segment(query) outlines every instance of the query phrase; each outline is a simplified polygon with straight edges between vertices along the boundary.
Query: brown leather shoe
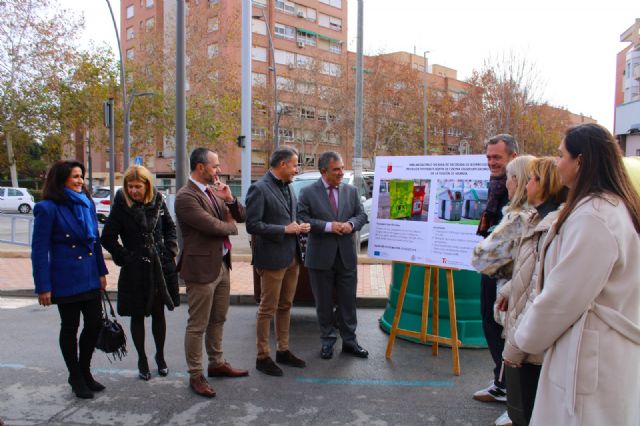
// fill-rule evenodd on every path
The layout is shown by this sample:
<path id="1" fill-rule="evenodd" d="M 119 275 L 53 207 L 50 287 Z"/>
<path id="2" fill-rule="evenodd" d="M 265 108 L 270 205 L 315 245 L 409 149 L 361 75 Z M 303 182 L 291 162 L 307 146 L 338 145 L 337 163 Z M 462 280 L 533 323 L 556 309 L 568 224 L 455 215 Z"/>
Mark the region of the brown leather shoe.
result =
<path id="1" fill-rule="evenodd" d="M 203 375 L 201 375 L 196 378 L 190 378 L 190 386 L 196 394 L 200 395 L 205 397 L 212 398 L 216 396 L 216 392 L 209 384 Z"/>
<path id="2" fill-rule="evenodd" d="M 211 368 L 211 366 L 208 370 L 208 377 L 241 377 L 248 376 L 248 370 L 234 369 L 228 362 L 224 362 L 224 363 L 217 367 Z"/>

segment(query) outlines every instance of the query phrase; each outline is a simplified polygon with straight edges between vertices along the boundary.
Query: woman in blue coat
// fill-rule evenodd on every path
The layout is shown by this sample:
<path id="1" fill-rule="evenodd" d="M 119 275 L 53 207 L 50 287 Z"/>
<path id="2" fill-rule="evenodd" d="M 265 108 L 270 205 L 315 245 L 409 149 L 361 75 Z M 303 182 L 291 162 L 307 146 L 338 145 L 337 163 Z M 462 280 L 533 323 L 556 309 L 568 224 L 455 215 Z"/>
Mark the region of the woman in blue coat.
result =
<path id="1" fill-rule="evenodd" d="M 31 254 L 35 288 L 39 303 L 44 306 L 57 304 L 61 320 L 59 342 L 61 351 L 69 372 L 68 382 L 78 398 L 93 398 L 93 392 L 103 391 L 105 387 L 94 379 L 90 371 L 90 363 L 101 325 L 102 312 L 101 301 L 101 291 L 105 290 L 107 269 L 103 258 L 99 237 L 95 207 L 84 185 L 85 166 L 76 161 L 58 161 L 50 169 L 45 180 L 43 191 L 43 200 L 34 206 L 34 228 Z M 77 335 L 81 313 L 84 325 L 78 342 Z"/>

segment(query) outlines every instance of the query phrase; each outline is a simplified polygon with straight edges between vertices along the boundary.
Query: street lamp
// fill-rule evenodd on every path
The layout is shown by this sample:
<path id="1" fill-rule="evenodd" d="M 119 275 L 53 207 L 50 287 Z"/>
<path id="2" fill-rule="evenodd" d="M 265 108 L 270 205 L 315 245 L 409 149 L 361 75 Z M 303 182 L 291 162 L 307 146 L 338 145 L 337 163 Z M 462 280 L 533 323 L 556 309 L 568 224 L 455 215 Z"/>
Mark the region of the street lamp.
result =
<path id="1" fill-rule="evenodd" d="M 428 155 L 428 118 L 428 110 L 427 87 L 427 59 L 426 55 L 431 51 L 423 51 L 423 58 L 424 59 L 423 66 L 423 73 L 424 77 L 423 88 L 423 100 L 424 118 L 423 141 L 423 155 Z"/>
<path id="2" fill-rule="evenodd" d="M 261 11 L 261 15 L 253 15 L 253 19 L 262 19 L 265 23 L 267 32 L 272 66 L 268 67 L 269 70 L 273 72 L 274 109 L 274 120 L 273 131 L 275 148 L 278 148 L 279 144 L 279 121 L 281 113 L 281 108 L 278 102 L 277 82 L 277 78 L 275 58 L 275 51 L 270 27 L 265 15 L 263 8 Z"/>
<path id="3" fill-rule="evenodd" d="M 134 98 L 140 96 L 153 96 L 156 94 L 153 92 L 137 92 L 136 89 L 133 89 L 128 98 L 125 107 L 124 119 L 126 124 L 125 127 L 125 140 L 126 142 L 124 156 L 127 164 L 123 164 L 125 171 L 128 167 L 128 163 L 130 158 L 130 124 L 131 126 L 130 117 L 131 108 Z"/>

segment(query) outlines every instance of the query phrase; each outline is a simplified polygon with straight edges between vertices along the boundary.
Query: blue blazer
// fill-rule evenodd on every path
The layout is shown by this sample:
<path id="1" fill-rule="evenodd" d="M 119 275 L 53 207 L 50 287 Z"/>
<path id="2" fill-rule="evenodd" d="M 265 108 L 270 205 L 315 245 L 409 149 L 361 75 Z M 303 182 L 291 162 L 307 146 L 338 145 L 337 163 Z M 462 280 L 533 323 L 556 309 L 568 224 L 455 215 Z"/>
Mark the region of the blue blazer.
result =
<path id="1" fill-rule="evenodd" d="M 35 292 L 39 294 L 49 292 L 54 296 L 59 297 L 72 296 L 100 288 L 99 277 L 108 273 L 103 256 L 99 238 L 89 242 L 80 237 L 80 226 L 67 204 L 58 204 L 50 200 L 45 200 L 36 204 L 34 208 L 34 225 L 31 256 L 35 288 Z M 99 235 L 95 207 L 92 203 L 92 212 L 95 235 Z"/>

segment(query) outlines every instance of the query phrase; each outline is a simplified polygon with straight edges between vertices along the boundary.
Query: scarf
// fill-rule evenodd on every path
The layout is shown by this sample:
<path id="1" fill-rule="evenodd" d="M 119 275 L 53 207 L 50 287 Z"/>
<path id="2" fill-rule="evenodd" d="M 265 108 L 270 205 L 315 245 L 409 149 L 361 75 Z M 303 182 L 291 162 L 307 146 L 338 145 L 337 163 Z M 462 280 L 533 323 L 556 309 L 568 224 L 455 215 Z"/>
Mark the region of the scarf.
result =
<path id="1" fill-rule="evenodd" d="M 486 237 L 491 233 L 490 227 L 491 228 L 499 223 L 502 217 L 502 213 L 501 210 L 508 201 L 508 191 L 506 187 L 507 176 L 505 175 L 499 176 L 491 176 L 490 178 L 488 194 L 488 198 L 485 210 L 482 214 L 477 230 L 476 234 L 481 236 Z"/>
<path id="2" fill-rule="evenodd" d="M 70 207 L 75 218 L 80 226 L 81 231 L 80 232 L 81 237 L 88 242 L 92 242 L 97 237 L 94 226 L 94 221 L 91 206 L 92 201 L 82 192 L 76 192 L 64 187 L 65 193 L 69 199 L 70 203 Z"/>

